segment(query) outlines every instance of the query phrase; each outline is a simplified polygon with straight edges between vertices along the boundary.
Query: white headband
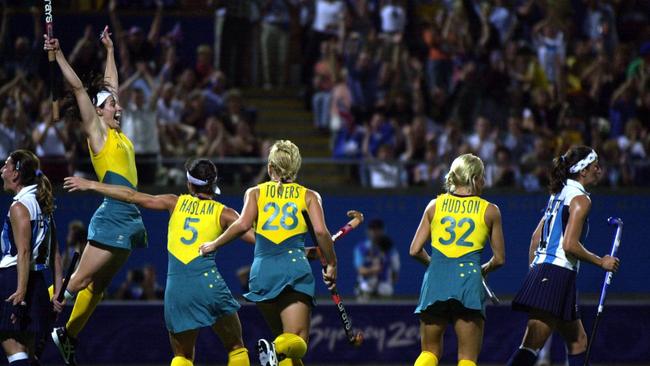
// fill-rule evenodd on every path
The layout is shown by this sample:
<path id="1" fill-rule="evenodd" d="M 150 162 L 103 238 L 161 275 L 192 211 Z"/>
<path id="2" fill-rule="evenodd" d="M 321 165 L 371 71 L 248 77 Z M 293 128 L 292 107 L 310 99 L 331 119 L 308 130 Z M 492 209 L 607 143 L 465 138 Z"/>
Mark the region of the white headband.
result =
<path id="1" fill-rule="evenodd" d="M 594 150 L 592 150 L 587 156 L 570 167 L 569 172 L 572 173 L 577 173 L 581 171 L 587 167 L 588 165 L 592 163 L 598 159 L 598 156 Z"/>
<path id="2" fill-rule="evenodd" d="M 113 94 L 105 90 L 101 90 L 103 91 L 98 92 L 96 96 L 96 101 L 95 105 L 96 107 L 100 107 L 106 100 L 109 97 L 113 95 Z"/>
<path id="3" fill-rule="evenodd" d="M 190 171 L 186 171 L 186 176 L 188 181 L 194 185 L 199 186 L 204 186 L 209 184 L 209 182 L 194 177 L 188 172 Z M 215 184 L 214 194 L 220 194 L 221 192 L 219 187 Z"/>

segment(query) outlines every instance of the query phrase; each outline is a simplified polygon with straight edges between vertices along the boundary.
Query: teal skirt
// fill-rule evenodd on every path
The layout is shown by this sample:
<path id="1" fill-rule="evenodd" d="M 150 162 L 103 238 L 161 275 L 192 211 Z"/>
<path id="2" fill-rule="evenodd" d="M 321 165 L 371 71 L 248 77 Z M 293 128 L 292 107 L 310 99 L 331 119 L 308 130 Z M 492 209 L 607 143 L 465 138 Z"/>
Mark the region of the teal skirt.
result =
<path id="1" fill-rule="evenodd" d="M 164 300 L 164 313 L 166 326 L 169 332 L 176 333 L 212 326 L 220 318 L 237 312 L 240 307 L 239 303 L 235 300 L 221 275 L 217 269 L 213 259 L 206 262 L 205 258 L 200 257 L 184 266 L 177 259 L 169 254 L 170 267 L 173 263 L 178 267 L 184 267 L 184 270 L 168 274 Z"/>
<path id="2" fill-rule="evenodd" d="M 473 252 L 458 258 L 448 258 L 436 249 L 432 248 L 431 261 L 424 276 L 418 305 L 414 313 L 418 314 L 427 311 L 438 312 L 439 309 L 443 311 L 454 309 L 453 303 L 458 304 L 470 311 L 479 311 L 485 318 L 485 304 L 486 294 L 481 281 L 480 251 Z"/>
<path id="3" fill-rule="evenodd" d="M 134 248 L 147 248 L 147 235 L 140 212 L 135 205 L 109 198 L 105 198 L 91 219 L 88 229 L 88 240 L 96 242 L 105 246 L 113 247 L 130 250 Z"/>
<path id="4" fill-rule="evenodd" d="M 308 295 L 313 300 L 315 293 L 315 282 L 311 267 L 305 256 L 304 245 L 304 234 L 300 234 L 286 240 L 280 244 L 275 244 L 260 235 L 256 235 L 256 242 L 254 259 L 251 269 L 249 280 L 249 292 L 243 295 L 248 300 L 254 302 L 272 301 L 287 289 L 299 292 Z"/>

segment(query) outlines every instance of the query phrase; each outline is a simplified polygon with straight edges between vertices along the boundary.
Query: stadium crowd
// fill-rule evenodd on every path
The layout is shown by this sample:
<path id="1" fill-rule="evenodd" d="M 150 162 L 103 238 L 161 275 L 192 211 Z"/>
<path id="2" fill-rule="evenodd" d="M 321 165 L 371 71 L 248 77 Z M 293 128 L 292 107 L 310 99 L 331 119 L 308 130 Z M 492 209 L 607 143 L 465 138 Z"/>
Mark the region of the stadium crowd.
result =
<path id="1" fill-rule="evenodd" d="M 161 159 L 197 155 L 215 157 L 262 157 L 268 143 L 255 132 L 256 109 L 245 105 L 241 89 L 257 85 L 269 89 L 294 84 L 291 64 L 300 55 L 300 80 L 306 105 L 313 110 L 313 127 L 330 136 L 333 158 L 361 160 L 360 182 L 375 187 L 441 184 L 453 156 L 473 151 L 487 163 L 486 178 L 488 187 L 519 187 L 528 190 L 544 189 L 552 157 L 574 144 L 588 144 L 600 152 L 606 186 L 646 185 L 650 180 L 647 155 L 650 151 L 650 11 L 646 1 L 594 0 L 265 0 L 185 1 L 197 7 L 208 7 L 215 12 L 216 43 L 192 45 L 197 52 L 192 59 L 178 53 L 183 31 L 178 25 L 164 33 L 160 30 L 165 8 L 182 9 L 183 1 L 126 2 L 114 0 L 94 2 L 107 8 L 119 53 L 123 129 L 134 141 L 141 176 L 153 180 L 171 177 Z M 3 3 L 0 36 L 0 108 L 0 151 L 5 153 L 24 146 L 35 150 L 55 182 L 70 173 L 91 173 L 86 146 L 73 119 L 51 123 L 39 9 L 33 7 L 34 35 L 9 35 L 12 8 Z M 103 52 L 90 26 L 75 45 L 63 45 L 75 70 L 88 79 L 101 75 Z M 150 23 L 123 29 L 118 12 L 136 6 L 147 6 L 155 12 Z M 251 169 L 248 180 L 259 176 Z"/>

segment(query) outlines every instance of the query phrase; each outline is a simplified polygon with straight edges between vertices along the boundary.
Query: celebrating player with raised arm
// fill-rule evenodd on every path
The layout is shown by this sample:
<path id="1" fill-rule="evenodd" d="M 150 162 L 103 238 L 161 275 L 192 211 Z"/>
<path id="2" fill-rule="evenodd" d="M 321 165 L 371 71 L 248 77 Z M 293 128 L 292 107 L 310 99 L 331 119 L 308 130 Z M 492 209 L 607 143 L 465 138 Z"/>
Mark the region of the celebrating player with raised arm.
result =
<path id="1" fill-rule="evenodd" d="M 93 215 L 88 228 L 88 244 L 82 255 L 80 262 L 68 285 L 65 298 L 71 299 L 76 296 L 74 307 L 66 326 L 52 330 L 52 337 L 60 352 L 66 365 L 76 366 L 75 351 L 76 339 L 91 315 L 113 277 L 127 260 L 132 249 L 138 247 L 146 247 L 146 233 L 139 210 L 135 205 L 107 197 Z M 135 189 L 137 185 L 137 175 L 134 149 L 130 140 L 121 132 L 119 119 L 122 109 L 118 102 L 116 94 L 118 90 L 118 75 L 114 57 L 114 48 L 107 26 L 100 35 L 107 54 L 105 71 L 103 80 L 89 85 L 87 90 L 67 61 L 60 48 L 58 39 L 45 36 L 44 50 L 55 52 L 56 60 L 66 81 L 71 85 L 77 107 L 71 111 L 80 121 L 90 149 L 90 157 L 98 179 L 102 182 L 121 185 Z"/>
<path id="2" fill-rule="evenodd" d="M 239 216 L 237 212 L 213 199 L 217 180 L 217 170 L 213 163 L 206 159 L 198 159 L 187 162 L 186 169 L 188 194 L 178 196 L 173 194 L 153 195 L 141 193 L 127 187 L 93 182 L 77 177 L 67 177 L 63 186 L 71 191 L 80 190 L 91 190 L 121 201 L 130 202 L 149 209 L 170 211 L 168 233 L 168 270 L 164 301 L 164 312 L 174 356 L 170 366 L 189 366 L 193 364 L 196 339 L 200 328 L 209 326 L 218 334 L 228 352 L 228 366 L 249 366 L 248 350 L 243 346 L 241 325 L 236 311 L 240 308 L 217 269 L 213 255 L 201 256 L 198 250 L 200 244 L 218 237 L 223 231 L 234 223 Z M 242 238 L 250 243 L 254 242 L 253 232 L 249 231 Z"/>

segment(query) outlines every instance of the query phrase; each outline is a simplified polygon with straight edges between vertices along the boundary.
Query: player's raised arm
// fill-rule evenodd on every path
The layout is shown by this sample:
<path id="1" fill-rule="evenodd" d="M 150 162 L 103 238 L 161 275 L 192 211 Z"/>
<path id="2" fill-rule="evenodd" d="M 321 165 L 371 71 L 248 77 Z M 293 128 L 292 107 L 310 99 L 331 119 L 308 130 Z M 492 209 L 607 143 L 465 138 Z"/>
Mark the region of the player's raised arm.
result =
<path id="1" fill-rule="evenodd" d="M 117 67 L 115 62 L 114 47 L 112 39 L 111 39 L 108 26 L 105 27 L 100 36 L 100 39 L 106 50 L 106 65 L 104 74 L 104 78 L 105 82 L 109 85 L 113 93 L 117 93 L 119 89 L 119 83 Z"/>
<path id="2" fill-rule="evenodd" d="M 95 107 L 82 82 L 67 61 L 60 47 L 59 39 L 55 38 L 50 38 L 44 34 L 45 39 L 44 48 L 47 51 L 54 51 L 57 62 L 65 79 L 71 85 L 79 109 L 82 121 L 82 128 L 87 136 L 92 136 L 96 134 L 101 127 L 96 115 Z"/>

